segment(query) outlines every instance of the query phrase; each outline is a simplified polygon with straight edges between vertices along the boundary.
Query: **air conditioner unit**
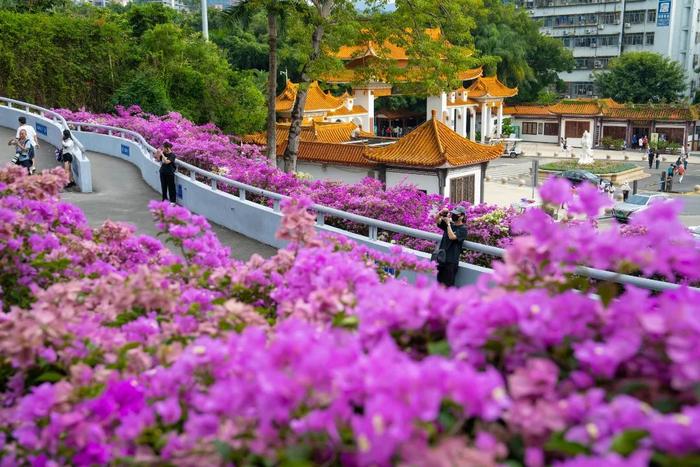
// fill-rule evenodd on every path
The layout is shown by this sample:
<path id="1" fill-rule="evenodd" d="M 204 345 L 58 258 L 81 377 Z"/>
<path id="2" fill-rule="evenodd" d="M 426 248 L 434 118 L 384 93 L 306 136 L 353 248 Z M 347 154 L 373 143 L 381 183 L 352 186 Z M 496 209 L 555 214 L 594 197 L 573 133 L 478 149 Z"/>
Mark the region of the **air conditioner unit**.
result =
<path id="1" fill-rule="evenodd" d="M 631 28 L 632 24 L 631 26 L 631 23 L 625 23 L 624 26 L 624 28 Z"/>
<path id="2" fill-rule="evenodd" d="M 589 46 L 592 48 L 597 48 L 597 44 L 595 43 L 593 43 Z"/>
<path id="3" fill-rule="evenodd" d="M 585 31 L 586 34 L 592 34 L 594 31 L 595 30 L 587 29 Z"/>
<path id="4" fill-rule="evenodd" d="M 599 60 L 595 60 L 593 66 L 597 69 L 603 68 L 603 62 Z"/>
<path id="5" fill-rule="evenodd" d="M 597 26 L 598 30 L 602 30 L 604 29 L 604 25 L 602 24 L 600 24 Z"/>
<path id="6" fill-rule="evenodd" d="M 534 15 L 535 13 L 535 11 L 531 9 L 532 10 L 528 10 L 528 12 L 530 15 Z"/>
<path id="7" fill-rule="evenodd" d="M 620 20 L 618 19 L 614 21 L 615 26 L 616 25 L 619 25 L 620 24 Z"/>
<path id="8" fill-rule="evenodd" d="M 590 89 L 587 93 L 588 96 L 592 96 L 593 95 L 593 91 L 591 90 Z"/>

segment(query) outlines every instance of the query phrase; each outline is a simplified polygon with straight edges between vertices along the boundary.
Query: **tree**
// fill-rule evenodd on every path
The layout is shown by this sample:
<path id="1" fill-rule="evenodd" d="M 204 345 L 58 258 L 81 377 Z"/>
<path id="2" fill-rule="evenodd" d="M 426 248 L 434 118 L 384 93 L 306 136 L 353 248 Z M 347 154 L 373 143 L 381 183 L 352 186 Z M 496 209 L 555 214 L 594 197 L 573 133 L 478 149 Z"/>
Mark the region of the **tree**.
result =
<path id="1" fill-rule="evenodd" d="M 487 60 L 486 74 L 497 74 L 504 83 L 519 88 L 519 93 L 515 100 L 522 102 L 531 102 L 537 99 L 538 94 L 544 89 L 560 82 L 558 72 L 571 70 L 575 64 L 571 52 L 564 48 L 560 40 L 542 35 L 539 30 L 540 25 L 529 17 L 525 11 L 514 7 L 499 0 L 484 0 L 484 8 L 476 12 L 478 26 L 474 32 L 475 44 L 481 54 L 495 58 L 495 60 Z M 472 10 L 469 14 L 475 14 Z"/>
<path id="2" fill-rule="evenodd" d="M 283 20 L 289 10 L 294 4 L 294 0 L 245 0 L 230 9 L 231 15 L 236 18 L 247 20 L 255 11 L 264 10 L 267 18 L 268 50 L 267 106 L 266 149 L 266 155 L 271 165 L 276 165 L 277 156 L 276 151 L 277 147 L 276 134 L 276 101 L 278 66 L 278 56 L 277 47 L 279 22 Z"/>
<path id="3" fill-rule="evenodd" d="M 301 125 L 308 87 L 311 81 L 343 67 L 334 54 L 341 45 L 366 44 L 371 40 L 379 49 L 379 57 L 367 61 L 363 67 L 356 68 L 355 81 L 362 82 L 381 80 L 390 83 L 399 83 L 406 92 L 424 96 L 455 88 L 460 84 L 456 74 L 479 63 L 471 55 L 471 50 L 464 46 L 472 41 L 468 28 L 473 26 L 470 19 L 459 15 L 459 8 L 468 5 L 475 5 L 479 0 L 396 0 L 394 12 L 384 12 L 387 0 L 377 0 L 366 2 L 362 14 L 358 13 L 353 2 L 345 0 L 311 0 L 305 21 L 310 26 L 307 32 L 309 39 L 306 58 L 301 67 L 301 78 L 292 112 L 288 143 L 284 156 L 284 170 L 289 173 L 295 171 L 301 131 Z M 393 60 L 381 58 L 387 43 L 404 47 L 410 57 L 410 62 L 406 68 L 400 68 Z M 438 38 L 427 32 L 430 28 L 446 32 L 444 36 Z"/>
<path id="4" fill-rule="evenodd" d="M 609 97 L 619 102 L 642 103 L 676 102 L 681 99 L 687 88 L 686 77 L 684 71 L 679 63 L 659 54 L 650 52 L 628 52 L 610 61 L 606 71 L 595 73 L 594 80 L 599 93 L 604 97 Z"/>

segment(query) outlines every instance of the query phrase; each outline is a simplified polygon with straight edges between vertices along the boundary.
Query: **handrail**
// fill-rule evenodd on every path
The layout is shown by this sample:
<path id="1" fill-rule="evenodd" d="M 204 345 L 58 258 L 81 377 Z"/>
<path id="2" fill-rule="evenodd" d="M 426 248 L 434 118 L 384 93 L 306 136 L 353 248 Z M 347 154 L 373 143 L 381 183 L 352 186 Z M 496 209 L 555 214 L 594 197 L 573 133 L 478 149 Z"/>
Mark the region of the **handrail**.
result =
<path id="1" fill-rule="evenodd" d="M 369 227 L 369 238 L 377 241 L 377 233 L 379 229 L 409 236 L 420 239 L 438 242 L 441 238 L 440 234 L 403 226 L 372 218 L 343 211 L 319 204 L 313 204 L 309 207 L 317 212 L 317 223 L 321 225 L 325 222 L 326 215 L 343 219 Z M 576 266 L 574 274 L 598 280 L 610 281 L 656 291 L 672 290 L 682 286 L 679 284 L 667 282 L 582 266 Z M 220 183 L 230 186 L 239 190 L 239 198 L 246 199 L 246 193 L 252 193 L 275 201 L 274 206 L 275 211 L 279 211 L 279 202 L 291 197 L 246 184 L 205 170 L 180 160 L 176 160 L 176 166 L 189 171 L 190 178 L 195 179 L 197 174 L 217 183 L 211 185 L 214 189 Z M 74 126 L 79 132 L 84 128 L 94 128 L 107 131 L 109 135 L 129 139 L 126 135 L 131 136 L 133 141 L 144 147 L 150 153 L 156 152 L 156 148 L 150 145 L 141 134 L 130 130 L 106 125 L 71 121 L 67 124 Z M 505 257 L 505 249 L 469 241 L 464 241 L 464 249 L 500 258 Z M 699 292 L 700 288 L 689 287 Z"/>
<path id="2" fill-rule="evenodd" d="M 5 102 L 9 108 L 14 108 L 13 105 L 23 107 L 26 113 L 31 113 L 30 109 L 36 110 L 41 117 L 46 117 L 47 113 L 55 123 L 57 120 L 64 130 L 66 129 L 70 129 L 68 124 L 64 117 L 55 111 L 32 104 L 9 98 L 0 96 L 0 102 Z M 74 140 L 74 141 L 82 151 L 84 147 L 80 141 Z"/>

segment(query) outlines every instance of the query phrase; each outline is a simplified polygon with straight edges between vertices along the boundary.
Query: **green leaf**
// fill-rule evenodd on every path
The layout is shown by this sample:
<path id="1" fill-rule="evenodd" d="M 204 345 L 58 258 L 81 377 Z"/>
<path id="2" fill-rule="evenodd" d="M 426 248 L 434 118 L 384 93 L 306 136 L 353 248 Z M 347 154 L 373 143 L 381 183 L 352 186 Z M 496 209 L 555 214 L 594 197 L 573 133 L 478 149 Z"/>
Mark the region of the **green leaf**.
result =
<path id="1" fill-rule="evenodd" d="M 574 442 L 565 439 L 563 432 L 557 432 L 552 434 L 550 438 L 544 446 L 544 449 L 549 452 L 563 454 L 572 456 L 582 454 L 586 454 L 590 453 L 589 448 L 581 444 Z"/>
<path id="2" fill-rule="evenodd" d="M 601 282 L 597 287 L 597 293 L 600 297 L 603 304 L 607 307 L 610 302 L 619 294 L 619 287 L 616 283 L 610 282 Z"/>
<path id="3" fill-rule="evenodd" d="M 57 382 L 65 378 L 65 375 L 59 373 L 54 371 L 48 371 L 43 373 L 35 380 L 38 382 Z"/>
<path id="4" fill-rule="evenodd" d="M 700 455 L 694 454 L 683 456 L 672 456 L 660 453 L 655 453 L 652 457 L 652 464 L 662 467 L 697 467 L 700 463 Z"/>
<path id="5" fill-rule="evenodd" d="M 217 451 L 223 460 L 230 460 L 234 458 L 234 452 L 232 448 L 229 444 L 224 442 L 220 440 L 214 440 L 213 443 Z"/>
<path id="6" fill-rule="evenodd" d="M 449 356 L 451 353 L 451 349 L 449 343 L 445 339 L 435 342 L 429 342 L 427 346 L 428 348 L 428 353 L 431 355 L 436 355 Z"/>
<path id="7" fill-rule="evenodd" d="M 644 430 L 637 430 L 631 429 L 625 431 L 614 438 L 611 445 L 611 450 L 625 456 L 629 455 L 636 450 L 640 441 L 649 435 L 648 431 Z"/>
<path id="8" fill-rule="evenodd" d="M 343 312 L 336 314 L 333 318 L 333 326 L 348 329 L 357 329 L 359 323 L 359 319 L 354 315 L 348 315 Z"/>

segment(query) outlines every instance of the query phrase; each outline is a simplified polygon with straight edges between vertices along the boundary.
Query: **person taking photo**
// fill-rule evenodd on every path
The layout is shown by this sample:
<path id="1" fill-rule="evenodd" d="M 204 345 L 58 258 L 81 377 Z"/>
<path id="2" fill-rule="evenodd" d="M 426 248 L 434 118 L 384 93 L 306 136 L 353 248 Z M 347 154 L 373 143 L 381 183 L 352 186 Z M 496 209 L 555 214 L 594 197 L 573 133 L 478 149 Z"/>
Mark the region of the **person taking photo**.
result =
<path id="1" fill-rule="evenodd" d="M 156 152 L 155 157 L 161 164 L 159 171 L 162 191 L 162 199 L 164 202 L 167 198 L 172 204 L 176 204 L 176 197 L 175 174 L 176 168 L 175 163 L 176 157 L 172 150 L 172 144 L 166 141 L 163 145 L 163 149 Z"/>
<path id="2" fill-rule="evenodd" d="M 449 287 L 454 286 L 460 258 L 464 241 L 467 237 L 467 230 L 464 224 L 466 213 L 466 209 L 462 206 L 458 206 L 450 211 L 446 208 L 441 210 L 436 217 L 437 226 L 444 232 L 438 248 L 437 253 L 438 270 L 437 281 L 442 284 Z"/>

